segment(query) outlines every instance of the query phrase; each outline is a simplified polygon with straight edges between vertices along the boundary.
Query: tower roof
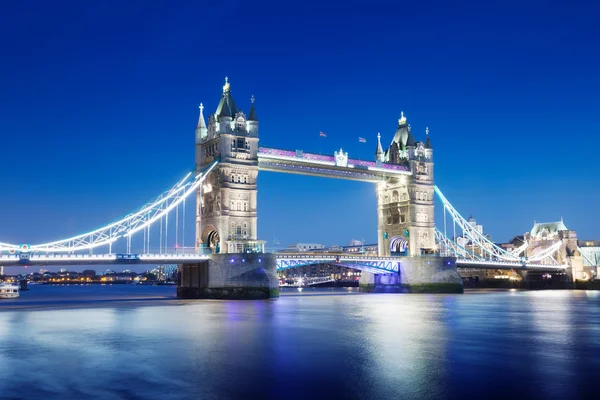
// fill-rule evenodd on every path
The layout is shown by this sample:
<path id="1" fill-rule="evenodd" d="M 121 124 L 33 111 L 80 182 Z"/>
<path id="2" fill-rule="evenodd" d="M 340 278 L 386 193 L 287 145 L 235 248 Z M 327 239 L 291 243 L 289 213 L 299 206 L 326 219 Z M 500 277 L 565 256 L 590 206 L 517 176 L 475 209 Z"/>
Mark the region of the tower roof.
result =
<path id="1" fill-rule="evenodd" d="M 255 107 L 254 102 L 255 104 L 255 99 L 253 95 L 251 98 L 251 108 L 248 117 L 247 121 L 258 121 L 257 119 Z"/>
<path id="2" fill-rule="evenodd" d="M 236 114 L 238 110 L 230 91 L 230 84 L 227 77 L 225 77 L 225 84 L 223 87 L 223 92 L 222 97 L 217 108 L 216 115 L 219 117 L 223 117 L 225 116 L 232 117 Z"/>
<path id="3" fill-rule="evenodd" d="M 409 129 L 408 129 L 406 117 L 405 118 L 404 114 L 402 110 L 401 115 L 398 121 L 398 127 L 396 132 L 392 141 L 398 143 L 401 149 L 403 149 L 407 146 L 407 142 L 409 134 Z M 413 140 L 414 143 L 414 137 Z"/>
<path id="4" fill-rule="evenodd" d="M 534 225 L 530 232 L 531 236 L 536 236 L 541 233 L 545 230 L 549 233 L 555 233 L 561 231 L 568 230 L 561 218 L 561 220 L 555 222 L 535 223 L 534 221 Z"/>

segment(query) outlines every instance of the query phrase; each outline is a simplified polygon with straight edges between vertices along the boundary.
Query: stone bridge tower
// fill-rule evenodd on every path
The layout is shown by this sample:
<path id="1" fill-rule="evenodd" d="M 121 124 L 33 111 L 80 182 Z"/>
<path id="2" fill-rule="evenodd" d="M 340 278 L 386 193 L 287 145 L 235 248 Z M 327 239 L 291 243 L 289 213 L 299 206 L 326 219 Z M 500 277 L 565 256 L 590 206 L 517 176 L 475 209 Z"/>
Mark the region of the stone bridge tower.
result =
<path id="1" fill-rule="evenodd" d="M 264 241 L 257 240 L 257 207 L 258 143 L 258 123 L 253 97 L 248 115 L 244 114 L 236 105 L 232 96 L 228 80 L 226 77 L 220 101 L 214 114 L 208 116 L 208 128 L 205 122 L 202 103 L 200 107 L 200 114 L 196 132 L 196 172 L 200 173 L 211 163 L 216 160 L 221 160 L 197 191 L 196 232 L 196 250 L 209 248 L 213 253 L 249 253 L 264 252 Z"/>
<path id="2" fill-rule="evenodd" d="M 384 152 L 378 134 L 378 143 L 376 151 L 376 161 L 392 164 L 406 165 L 411 171 L 411 176 L 403 176 L 399 178 L 391 178 L 386 181 L 377 184 L 378 213 L 378 251 L 381 256 L 399 255 L 416 256 L 435 252 L 434 219 L 434 206 L 433 151 L 427 128 L 425 142 L 417 142 L 414 137 L 403 113 L 398 121 L 397 131 L 389 147 Z"/>
<path id="3" fill-rule="evenodd" d="M 537 223 L 536 221 L 530 232 L 526 233 L 524 238 L 529 244 L 525 254 L 526 257 L 532 257 L 559 242 L 562 242 L 557 252 L 542 261 L 550 263 L 554 260 L 559 264 L 566 266 L 566 271 L 571 281 L 580 280 L 589 280 L 592 276 L 592 270 L 583 266 L 583 260 L 578 247 L 578 239 L 576 231 L 567 229 L 561 217 L 561 221 Z"/>

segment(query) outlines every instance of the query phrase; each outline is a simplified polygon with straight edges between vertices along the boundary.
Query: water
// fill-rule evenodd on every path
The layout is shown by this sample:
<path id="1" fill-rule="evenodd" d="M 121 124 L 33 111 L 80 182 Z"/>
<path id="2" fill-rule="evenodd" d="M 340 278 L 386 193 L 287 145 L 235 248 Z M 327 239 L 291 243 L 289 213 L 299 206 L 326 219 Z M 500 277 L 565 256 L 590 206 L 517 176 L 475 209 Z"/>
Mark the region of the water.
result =
<path id="1" fill-rule="evenodd" d="M 17 300 L 0 301 L 0 399 L 216 399 L 299 399 L 322 398 L 366 399 L 519 398 L 598 398 L 600 390 L 595 380 L 600 368 L 600 293 L 583 291 L 481 292 L 453 295 L 356 294 L 349 290 L 291 290 L 275 301 L 187 301 L 174 299 L 174 287 L 115 286 L 35 287 Z"/>

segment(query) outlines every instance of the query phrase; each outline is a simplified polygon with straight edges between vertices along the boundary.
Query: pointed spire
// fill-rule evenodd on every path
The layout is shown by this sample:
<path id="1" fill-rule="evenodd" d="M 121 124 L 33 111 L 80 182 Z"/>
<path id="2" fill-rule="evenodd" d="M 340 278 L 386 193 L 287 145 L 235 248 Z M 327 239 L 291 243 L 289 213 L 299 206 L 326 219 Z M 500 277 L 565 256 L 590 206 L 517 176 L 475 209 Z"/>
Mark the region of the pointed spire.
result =
<path id="1" fill-rule="evenodd" d="M 255 104 L 255 99 L 253 95 L 251 97 L 251 108 L 249 112 L 248 119 L 248 121 L 257 121 L 257 119 L 255 107 L 254 102 Z"/>
<path id="2" fill-rule="evenodd" d="M 204 107 L 202 103 L 200 103 L 199 108 L 200 109 L 199 118 L 197 126 L 198 127 L 206 128 L 205 119 L 204 121 L 203 111 Z"/>
<path id="3" fill-rule="evenodd" d="M 428 149 L 432 149 L 432 146 L 431 141 L 429 135 L 429 129 L 430 128 L 426 127 L 426 135 L 425 148 Z"/>
<path id="4" fill-rule="evenodd" d="M 378 131 L 377 138 L 377 146 L 375 155 L 376 161 L 378 161 L 383 162 L 384 156 L 384 155 L 380 139 L 381 136 L 379 132 Z"/>
<path id="5" fill-rule="evenodd" d="M 218 117 L 234 117 L 238 110 L 234 101 L 231 95 L 230 84 L 227 77 L 225 77 L 225 83 L 223 87 L 223 92 L 222 97 L 217 108 L 216 115 Z"/>
<path id="6" fill-rule="evenodd" d="M 201 140 L 207 136 L 207 127 L 204 119 L 203 112 L 204 107 L 202 103 L 200 103 L 199 108 L 200 109 L 198 123 L 197 122 L 196 132 L 197 140 Z"/>
<path id="7" fill-rule="evenodd" d="M 410 125 L 408 125 L 406 143 L 406 147 L 414 147 L 416 146 L 416 142 L 412 133 L 410 129 Z"/>
<path id="8" fill-rule="evenodd" d="M 405 112 L 401 111 L 401 116 L 398 121 L 399 126 L 405 125 L 406 123 L 406 116 L 405 118 L 404 113 Z"/>
<path id="9" fill-rule="evenodd" d="M 225 83 L 223 87 L 223 94 L 224 94 L 228 93 L 230 89 L 230 85 L 228 81 L 228 77 L 226 75 L 225 79 Z"/>

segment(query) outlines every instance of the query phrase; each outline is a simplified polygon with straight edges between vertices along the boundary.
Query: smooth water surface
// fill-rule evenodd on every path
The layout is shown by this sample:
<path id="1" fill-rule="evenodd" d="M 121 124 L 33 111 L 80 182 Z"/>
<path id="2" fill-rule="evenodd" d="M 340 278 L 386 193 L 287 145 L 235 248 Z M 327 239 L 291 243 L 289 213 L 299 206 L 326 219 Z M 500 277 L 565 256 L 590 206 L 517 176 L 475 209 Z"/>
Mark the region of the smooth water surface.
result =
<path id="1" fill-rule="evenodd" d="M 455 295 L 362 294 L 348 295 L 348 291 L 291 291 L 272 301 L 186 301 L 174 299 L 175 288 L 122 286 L 56 287 L 37 286 L 14 301 L 0 301 L 0 399 L 293 399 L 342 398 L 346 399 L 541 398 L 600 398 L 597 376 L 600 369 L 600 293 L 583 291 L 490 292 Z"/>

